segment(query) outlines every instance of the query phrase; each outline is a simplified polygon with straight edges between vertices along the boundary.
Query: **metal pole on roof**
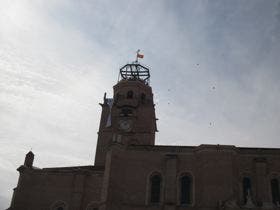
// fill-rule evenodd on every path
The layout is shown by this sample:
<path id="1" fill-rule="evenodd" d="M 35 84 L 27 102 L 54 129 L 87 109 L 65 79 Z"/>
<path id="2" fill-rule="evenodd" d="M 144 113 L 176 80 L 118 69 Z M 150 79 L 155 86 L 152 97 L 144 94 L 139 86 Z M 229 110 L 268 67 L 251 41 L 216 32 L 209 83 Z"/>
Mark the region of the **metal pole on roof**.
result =
<path id="1" fill-rule="evenodd" d="M 138 63 L 138 55 L 140 51 L 140 50 L 139 48 L 136 52 L 136 61 L 134 62 Z"/>

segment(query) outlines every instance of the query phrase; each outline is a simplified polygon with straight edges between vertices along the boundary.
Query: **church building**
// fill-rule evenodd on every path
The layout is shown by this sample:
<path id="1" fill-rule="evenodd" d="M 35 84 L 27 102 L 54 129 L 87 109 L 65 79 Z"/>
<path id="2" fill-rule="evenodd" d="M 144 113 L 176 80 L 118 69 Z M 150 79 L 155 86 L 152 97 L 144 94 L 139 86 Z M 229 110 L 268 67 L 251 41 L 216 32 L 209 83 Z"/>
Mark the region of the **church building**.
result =
<path id="1" fill-rule="evenodd" d="M 250 209 L 255 210 L 280 210 L 280 149 L 272 148 L 252 148 L 238 147 L 231 145 L 213 145 L 205 144 L 198 146 L 172 146 L 155 144 L 155 134 L 157 130 L 155 108 L 152 89 L 149 83 L 150 69 L 136 61 L 125 65 L 120 70 L 118 83 L 113 87 L 114 93 L 112 98 L 107 98 L 106 93 L 101 104 L 102 109 L 94 165 L 66 167 L 40 168 L 33 166 L 34 155 L 31 151 L 26 155 L 24 164 L 19 167 L 19 180 L 14 192 L 9 210 L 242 210 Z"/>

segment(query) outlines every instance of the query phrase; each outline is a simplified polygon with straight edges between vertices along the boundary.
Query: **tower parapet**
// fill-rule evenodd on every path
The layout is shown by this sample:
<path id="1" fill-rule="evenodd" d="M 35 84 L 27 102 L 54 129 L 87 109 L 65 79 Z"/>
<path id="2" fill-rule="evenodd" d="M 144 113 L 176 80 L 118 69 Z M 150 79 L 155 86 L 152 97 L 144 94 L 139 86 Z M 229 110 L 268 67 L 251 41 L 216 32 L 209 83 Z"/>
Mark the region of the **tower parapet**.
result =
<path id="1" fill-rule="evenodd" d="M 149 84 L 150 74 L 149 68 L 144 66 L 137 62 L 132 62 L 134 63 L 127 64 L 120 68 L 119 77 L 119 82 L 120 80 L 120 76 L 122 80 L 137 80 L 142 81 L 146 84 Z"/>

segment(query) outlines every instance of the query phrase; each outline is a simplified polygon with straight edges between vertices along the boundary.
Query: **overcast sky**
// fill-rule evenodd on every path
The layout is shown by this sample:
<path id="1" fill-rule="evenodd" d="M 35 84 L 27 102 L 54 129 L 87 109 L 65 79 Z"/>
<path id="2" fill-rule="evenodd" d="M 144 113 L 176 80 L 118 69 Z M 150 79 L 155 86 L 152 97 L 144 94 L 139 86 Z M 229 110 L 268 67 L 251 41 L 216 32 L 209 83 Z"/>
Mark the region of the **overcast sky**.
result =
<path id="1" fill-rule="evenodd" d="M 117 81 L 119 68 L 126 63 L 134 60 L 136 50 L 140 48 L 145 57 L 141 62 L 151 68 L 151 85 L 153 89 L 159 132 L 156 137 L 156 144 L 175 145 L 225 144 L 250 147 L 280 147 L 280 1 L 276 0 L 217 0 L 213 1 L 201 0 L 132 0 L 107 1 L 103 0 L 0 0 L 0 191 L 0 209 L 8 207 L 18 176 L 16 169 L 23 163 L 25 155 L 31 148 L 35 155 L 35 166 L 44 167 L 83 165 L 93 164 L 101 107 L 97 104 L 102 101 L 104 92 L 112 97 L 112 87 Z"/>

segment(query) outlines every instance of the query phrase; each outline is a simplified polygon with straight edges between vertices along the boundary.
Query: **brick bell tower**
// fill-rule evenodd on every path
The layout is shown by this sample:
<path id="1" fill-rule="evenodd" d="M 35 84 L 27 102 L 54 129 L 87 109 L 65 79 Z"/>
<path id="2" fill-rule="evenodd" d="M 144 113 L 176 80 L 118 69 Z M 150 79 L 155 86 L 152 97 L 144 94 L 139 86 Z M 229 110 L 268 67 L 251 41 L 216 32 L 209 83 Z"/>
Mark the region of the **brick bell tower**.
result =
<path id="1" fill-rule="evenodd" d="M 131 64 L 127 64 L 120 69 L 118 83 L 113 87 L 114 93 L 114 98 L 106 98 L 106 92 L 104 95 L 104 100 L 102 104 L 102 111 L 99 129 L 95 160 L 95 165 L 104 165 L 107 148 L 111 143 L 116 142 L 125 145 L 154 145 L 155 141 L 155 132 L 157 131 L 152 89 L 149 84 L 150 73 L 148 68 L 142 65 L 137 60 Z"/>

